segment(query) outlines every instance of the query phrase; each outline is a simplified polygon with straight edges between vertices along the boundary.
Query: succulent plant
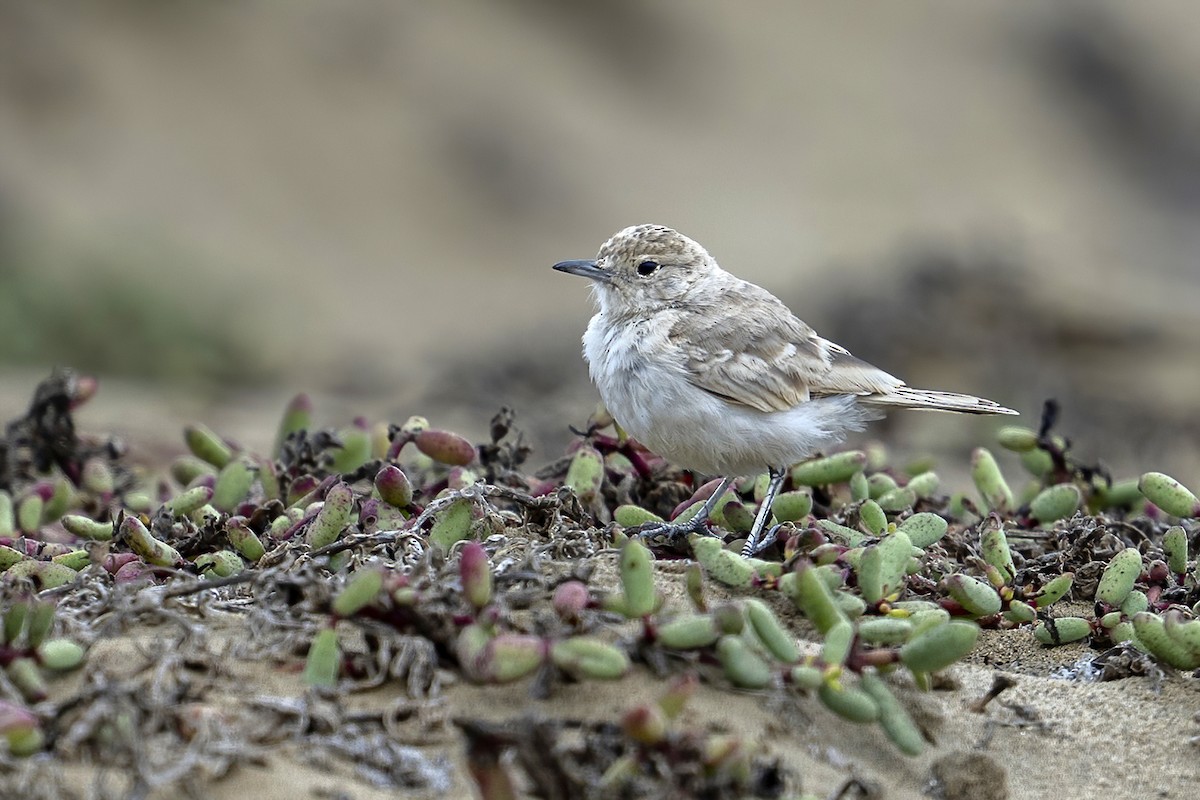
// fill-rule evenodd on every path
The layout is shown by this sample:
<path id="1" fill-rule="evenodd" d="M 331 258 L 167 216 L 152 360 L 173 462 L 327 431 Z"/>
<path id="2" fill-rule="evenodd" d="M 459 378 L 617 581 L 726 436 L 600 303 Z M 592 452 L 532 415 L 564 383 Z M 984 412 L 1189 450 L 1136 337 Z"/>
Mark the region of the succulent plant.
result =
<path id="1" fill-rule="evenodd" d="M 57 674 L 78 668 L 85 661 L 86 649 L 72 638 L 50 638 L 55 625 L 56 608 L 52 602 L 25 598 L 8 600 L 0 620 L 0 670 L 26 703 L 37 703 L 45 700 L 49 692 L 47 679 Z M 22 713 L 21 706 L 0 701 L 0 731 L 7 739 L 14 753 L 28 755 L 41 747 L 40 727 L 35 717 Z"/>
<path id="2" fill-rule="evenodd" d="M 85 649 L 70 637 L 50 638 L 54 606 L 31 591 L 68 595 L 89 579 L 117 584 L 188 582 L 215 588 L 286 575 L 301 596 L 308 645 L 302 677 L 311 686 L 334 692 L 358 682 L 392 680 L 421 663 L 485 686 L 527 680 L 530 692 L 541 697 L 564 681 L 618 680 L 636 668 L 674 677 L 659 703 L 635 705 L 616 722 L 623 741 L 604 778 L 614 786 L 637 787 L 652 773 L 651 751 L 679 759 L 701 752 L 702 773 L 752 788 L 756 757 L 736 737 L 677 730 L 676 718 L 697 681 L 749 691 L 784 691 L 810 697 L 844 719 L 874 725 L 903 753 L 916 755 L 927 745 L 896 688 L 908 683 L 927 689 L 932 675 L 968 658 L 983 630 L 1018 629 L 1049 647 L 1087 640 L 1138 648 L 1172 669 L 1200 669 L 1200 598 L 1194 553 L 1198 504 L 1190 489 L 1160 472 L 1118 481 L 1074 458 L 1069 442 L 1048 429 L 1002 428 L 998 444 L 1020 456 L 1031 483 L 1016 493 L 992 452 L 977 447 L 970 464 L 978 498 L 939 494 L 941 481 L 928 461 L 897 469 L 880 446 L 821 455 L 787 469 L 761 549 L 753 558 L 740 553 L 768 486 L 767 476 L 750 476 L 722 490 L 671 468 L 598 414 L 564 456 L 533 475 L 521 469 L 528 455 L 508 411 L 493 419 L 492 441 L 476 444 L 417 415 L 397 426 L 357 419 L 339 427 L 315 428 L 313 403 L 301 394 L 285 409 L 270 456 L 259 455 L 199 424 L 186 427 L 182 454 L 164 475 L 144 475 L 129 467 L 114 442 L 76 435 L 68 409 L 95 393 L 95 383 L 58 373 L 40 391 L 30 414 L 9 426 L 8 458 L 0 472 L 0 574 L 25 594 L 4 608 L 0 667 L 21 696 L 0 700 L 0 734 L 13 753 L 33 753 L 55 738 L 53 723 L 21 704 L 43 697 L 49 676 L 84 662 Z M 584 558 L 572 571 L 551 575 L 533 555 L 520 562 L 509 554 L 514 539 Z M 653 523 L 693 519 L 707 508 L 683 551 L 639 532 Z M 592 568 L 611 558 L 617 587 L 592 582 Z M 1064 597 L 1091 602 L 1095 613 L 1055 614 Z M 679 577 L 667 575 L 659 560 L 689 558 Z M 39 427 L 48 419 L 64 436 L 52 442 Z"/>

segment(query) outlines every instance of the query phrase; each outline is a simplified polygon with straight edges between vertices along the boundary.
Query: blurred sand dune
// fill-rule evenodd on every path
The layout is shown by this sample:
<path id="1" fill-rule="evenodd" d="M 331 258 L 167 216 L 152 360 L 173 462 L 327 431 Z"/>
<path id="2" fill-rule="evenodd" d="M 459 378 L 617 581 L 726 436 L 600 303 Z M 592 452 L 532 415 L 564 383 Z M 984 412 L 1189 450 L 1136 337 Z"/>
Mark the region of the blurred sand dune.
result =
<path id="1" fill-rule="evenodd" d="M 573 343 L 589 311 L 580 286 L 547 273 L 557 259 L 589 256 L 612 231 L 632 222 L 663 221 L 703 241 L 728 268 L 785 296 L 798 312 L 866 357 L 910 378 L 995 395 L 1034 412 L 1044 395 L 1061 395 L 1078 424 L 1105 436 L 1135 413 L 1163 424 L 1169 440 L 1194 433 L 1197 334 L 1200 173 L 1200 106 L 1190 88 L 1200 63 L 1188 2 L 1043 4 L 911 2 L 863 9 L 839 3 L 730 5 L 717 2 L 563 4 L 538 0 L 426 3 L 48 3 L 10 0 L 0 10 L 0 267 L 35 263 L 64 294 L 100 261 L 151 296 L 163 295 L 232 335 L 219 356 L 263 375 L 277 398 L 301 387 L 359 396 L 399 413 L 431 395 L 472 417 L 476 406 L 557 395 L 555 409 L 585 414 L 592 396 Z M 105 374 L 115 368 L 93 347 L 78 366 Z M 130 324 L 92 331 L 120 351 Z M 239 380 L 202 392 L 219 409 Z M 984 272 L 1013 263 L 999 294 Z M 37 354 L 18 360 L 37 373 Z M 1200 472 L 1194 452 L 1181 463 Z"/>

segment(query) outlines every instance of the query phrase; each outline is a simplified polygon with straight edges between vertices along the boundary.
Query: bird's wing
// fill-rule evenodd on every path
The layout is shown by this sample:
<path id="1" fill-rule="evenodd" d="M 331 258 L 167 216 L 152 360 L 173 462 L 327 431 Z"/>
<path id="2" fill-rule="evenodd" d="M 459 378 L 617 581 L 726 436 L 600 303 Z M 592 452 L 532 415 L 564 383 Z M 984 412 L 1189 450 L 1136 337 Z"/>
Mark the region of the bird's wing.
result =
<path id="1" fill-rule="evenodd" d="M 845 394 L 869 395 L 876 394 L 886 394 L 906 385 L 903 381 L 880 369 L 852 355 L 848 350 L 830 341 L 817 337 L 829 357 L 830 370 L 822 376 L 822 381 L 810 390 L 816 395 Z"/>
<path id="2" fill-rule="evenodd" d="M 743 283 L 725 292 L 720 302 L 688 310 L 671 327 L 668 338 L 683 352 L 688 376 L 694 385 L 718 396 L 768 413 L 790 409 L 816 395 L 884 393 L 904 384 L 898 379 L 858 359 L 840 347 L 820 337 L 772 294 L 752 284 Z"/>

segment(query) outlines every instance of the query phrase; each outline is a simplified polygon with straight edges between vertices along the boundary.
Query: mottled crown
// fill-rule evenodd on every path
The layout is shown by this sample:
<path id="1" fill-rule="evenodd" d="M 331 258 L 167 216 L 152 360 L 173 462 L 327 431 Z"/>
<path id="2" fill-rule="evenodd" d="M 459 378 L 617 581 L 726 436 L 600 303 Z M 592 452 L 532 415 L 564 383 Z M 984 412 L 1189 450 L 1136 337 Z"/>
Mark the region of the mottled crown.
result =
<path id="1" fill-rule="evenodd" d="M 686 236 L 666 226 L 651 224 L 643 224 L 628 227 L 616 233 L 601 247 L 596 260 L 601 263 L 614 265 L 631 264 L 637 260 L 653 257 L 665 264 L 674 264 L 684 266 L 697 266 L 711 260 L 710 256 L 700 244 Z"/>

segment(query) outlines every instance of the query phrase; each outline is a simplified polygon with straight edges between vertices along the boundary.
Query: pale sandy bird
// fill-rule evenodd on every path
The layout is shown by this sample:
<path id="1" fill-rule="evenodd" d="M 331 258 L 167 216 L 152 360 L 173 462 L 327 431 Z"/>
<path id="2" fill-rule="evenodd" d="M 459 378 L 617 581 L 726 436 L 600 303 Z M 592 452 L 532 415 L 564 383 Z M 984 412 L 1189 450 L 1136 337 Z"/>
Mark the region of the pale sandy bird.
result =
<path id="1" fill-rule="evenodd" d="M 911 388 L 899 379 L 851 355 L 846 349 L 821 337 L 768 291 L 724 271 L 700 244 L 668 227 L 645 224 L 624 228 L 603 244 L 595 260 L 564 261 L 553 269 L 592 279 L 598 308 L 583 337 L 583 349 L 592 379 L 610 413 L 630 435 L 678 466 L 726 479 L 689 526 L 667 525 L 655 533 L 675 534 L 699 529 L 732 477 L 770 471 L 771 481 L 744 552 L 754 553 L 788 466 L 838 442 L 889 407 L 938 410 L 976 414 L 1017 414 L 991 401 L 969 395 Z"/>

